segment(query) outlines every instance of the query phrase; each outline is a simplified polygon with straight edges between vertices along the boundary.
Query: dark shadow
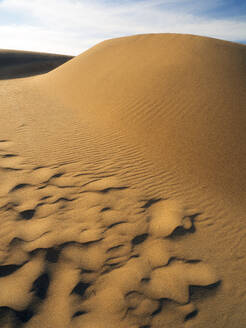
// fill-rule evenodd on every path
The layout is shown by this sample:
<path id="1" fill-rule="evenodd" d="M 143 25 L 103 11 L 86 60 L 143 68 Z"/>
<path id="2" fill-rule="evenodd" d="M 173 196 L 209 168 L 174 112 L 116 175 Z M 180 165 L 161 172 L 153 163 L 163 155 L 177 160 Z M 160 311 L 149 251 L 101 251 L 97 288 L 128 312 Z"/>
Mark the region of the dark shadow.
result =
<path id="1" fill-rule="evenodd" d="M 5 154 L 4 153 L 3 158 L 8 158 L 15 157 L 18 155 L 14 154 Z"/>
<path id="2" fill-rule="evenodd" d="M 76 198 L 70 199 L 69 199 L 65 197 L 60 197 L 62 198 L 58 198 L 55 202 L 54 200 L 53 204 L 60 202 L 71 202 Z"/>
<path id="3" fill-rule="evenodd" d="M 47 195 L 49 196 L 43 196 L 41 199 L 41 200 L 45 200 L 49 198 L 51 198 L 51 196 Z"/>
<path id="4" fill-rule="evenodd" d="M 187 259 L 176 257 L 170 257 L 167 264 L 163 265 L 163 267 L 167 267 L 165 266 L 169 265 L 174 262 L 179 261 L 183 261 L 185 263 L 194 264 L 199 263 L 202 261 L 199 259 Z"/>
<path id="5" fill-rule="evenodd" d="M 33 210 L 26 210 L 19 213 L 21 218 L 21 219 L 28 220 L 32 219 L 32 217 L 33 217 L 35 213 L 35 209 L 31 209 Z"/>
<path id="6" fill-rule="evenodd" d="M 158 314 L 162 311 L 164 301 L 161 299 L 159 301 L 159 305 L 157 309 L 153 312 L 152 313 L 151 315 L 152 317 L 157 315 Z"/>
<path id="7" fill-rule="evenodd" d="M 74 288 L 71 293 L 74 293 L 78 295 L 83 296 L 88 287 L 92 286 L 90 285 L 92 284 L 81 282 L 79 282 Z"/>
<path id="8" fill-rule="evenodd" d="M 44 166 L 36 166 L 38 167 L 34 167 L 33 170 L 33 171 L 38 170 L 46 167 Z"/>
<path id="9" fill-rule="evenodd" d="M 36 296 L 43 300 L 44 299 L 46 298 L 47 293 L 50 281 L 50 279 L 48 273 L 44 273 L 36 279 L 33 284 L 31 291 L 34 291 Z"/>
<path id="10" fill-rule="evenodd" d="M 184 227 L 180 226 L 175 229 L 167 238 L 172 239 L 174 239 L 182 237 L 186 235 L 186 234 L 195 233 L 196 229 L 192 221 L 192 225 L 190 229 L 185 229 Z"/>
<path id="11" fill-rule="evenodd" d="M 154 198 L 152 199 L 151 199 L 147 201 L 146 202 L 143 206 L 140 207 L 146 209 L 148 208 L 154 204 L 164 199 L 160 198 Z"/>
<path id="12" fill-rule="evenodd" d="M 11 192 L 21 189 L 25 188 L 26 187 L 30 186 L 30 184 L 28 184 L 22 183 L 24 184 L 19 184 L 12 188 L 10 191 Z"/>
<path id="13" fill-rule="evenodd" d="M 116 190 L 124 190 L 129 188 L 127 187 L 108 187 L 110 188 L 105 188 L 105 189 L 98 191 L 101 193 L 108 193 L 109 191 Z"/>
<path id="14" fill-rule="evenodd" d="M 119 244 L 121 245 L 114 246 L 110 248 L 105 252 L 108 253 L 116 249 L 118 249 L 124 246 L 122 245 L 124 244 Z"/>
<path id="15" fill-rule="evenodd" d="M 173 239 L 182 237 L 187 234 L 191 233 L 195 233 L 196 232 L 196 228 L 194 222 L 196 217 L 200 215 L 202 213 L 195 213 L 195 214 L 188 216 L 190 218 L 191 222 L 191 228 L 187 229 L 181 226 L 177 227 L 168 238 Z"/>
<path id="16" fill-rule="evenodd" d="M 7 307 L 0 307 L 0 324 L 3 319 L 4 322 L 4 318 L 8 317 L 12 317 L 12 324 L 14 324 L 10 327 L 14 327 L 16 328 L 22 326 L 22 323 L 26 323 L 27 322 L 33 317 L 34 313 L 32 309 L 30 308 L 28 308 L 22 311 L 17 311 L 11 308 Z"/>
<path id="17" fill-rule="evenodd" d="M 189 260 L 184 259 L 184 262 L 187 263 L 194 264 L 202 262 L 200 259 L 187 259 Z"/>
<path id="18" fill-rule="evenodd" d="M 214 295 L 218 292 L 218 288 L 220 288 L 222 282 L 220 281 L 219 281 L 215 283 L 207 286 L 190 286 L 189 289 L 190 301 L 194 301 L 198 300 L 202 298 L 202 299 L 213 296 Z"/>
<path id="19" fill-rule="evenodd" d="M 141 256 L 138 254 L 134 254 L 130 256 L 129 259 L 129 260 L 133 258 L 139 258 Z"/>
<path id="20" fill-rule="evenodd" d="M 127 221 L 120 221 L 115 223 L 114 223 L 108 226 L 107 229 L 108 230 L 115 226 L 120 224 L 127 223 Z"/>
<path id="21" fill-rule="evenodd" d="M 31 309 L 26 309 L 22 311 L 14 311 L 13 309 L 13 311 L 15 314 L 17 320 L 23 323 L 26 323 L 27 322 L 33 317 L 34 313 Z"/>
<path id="22" fill-rule="evenodd" d="M 14 265 L 8 265 L 0 266 L 0 277 L 4 277 L 9 275 L 13 273 L 23 266 L 23 264 L 21 265 L 16 265 L 12 264 Z"/>
<path id="23" fill-rule="evenodd" d="M 58 178 L 62 176 L 64 174 L 62 173 L 56 173 L 58 174 L 54 174 L 50 179 L 54 178 Z"/>
<path id="24" fill-rule="evenodd" d="M 93 270 L 85 269 L 83 267 L 82 272 L 83 273 L 93 273 L 94 271 Z"/>
<path id="25" fill-rule="evenodd" d="M 111 210 L 111 207 L 104 207 L 103 210 L 102 208 L 100 212 L 102 212 L 106 211 Z"/>
<path id="26" fill-rule="evenodd" d="M 151 278 L 142 278 L 141 280 L 142 281 L 140 282 L 144 284 L 149 283 L 150 279 Z"/>
<path id="27" fill-rule="evenodd" d="M 132 244 L 133 245 L 137 245 L 144 242 L 148 237 L 148 234 L 146 233 L 144 234 L 142 234 L 134 237 L 131 242 Z"/>
<path id="28" fill-rule="evenodd" d="M 108 273 L 114 270 L 123 266 L 124 264 L 124 262 L 116 262 L 118 263 L 108 264 L 109 263 L 104 264 L 103 268 L 103 272 L 102 270 L 101 275 L 107 274 Z"/>
<path id="29" fill-rule="evenodd" d="M 60 253 L 60 249 L 58 248 L 52 247 L 54 248 L 48 248 L 46 252 L 46 256 L 45 259 L 49 262 L 53 263 L 57 263 L 57 262 L 59 258 Z"/>
<path id="30" fill-rule="evenodd" d="M 104 239 L 102 238 L 96 240 L 80 243 L 84 246 L 88 246 L 94 244 L 96 244 L 102 240 Z M 77 244 L 76 242 L 75 244 Z"/>
<path id="31" fill-rule="evenodd" d="M 197 308 L 196 310 L 193 311 L 186 315 L 184 319 L 185 322 L 191 319 L 192 319 L 197 316 L 198 312 Z"/>
<path id="32" fill-rule="evenodd" d="M 74 313 L 72 317 L 74 318 L 75 317 L 83 315 L 89 313 L 85 311 L 76 311 L 78 312 Z"/>

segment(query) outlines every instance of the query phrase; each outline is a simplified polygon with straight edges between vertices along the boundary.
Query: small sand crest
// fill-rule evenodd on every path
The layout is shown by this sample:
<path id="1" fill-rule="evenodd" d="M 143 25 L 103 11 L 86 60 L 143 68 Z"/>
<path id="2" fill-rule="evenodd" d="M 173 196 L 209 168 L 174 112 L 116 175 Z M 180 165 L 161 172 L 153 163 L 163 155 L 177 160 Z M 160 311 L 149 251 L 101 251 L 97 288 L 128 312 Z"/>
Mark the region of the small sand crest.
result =
<path id="1" fill-rule="evenodd" d="M 177 307 L 190 304 L 187 308 L 175 316 L 175 320 L 185 321 L 190 312 L 194 312 L 196 305 L 190 300 L 189 287 L 193 285 L 200 286 L 207 286 L 218 283 L 220 279 L 208 263 L 195 259 L 176 258 L 173 243 L 169 239 L 178 227 L 183 226 L 185 217 L 192 221 L 189 213 L 181 203 L 171 199 L 154 201 L 143 197 L 140 193 L 126 185 L 116 176 L 106 176 L 92 180 L 88 176 L 86 183 L 83 175 L 78 171 L 70 172 L 68 164 L 62 167 L 19 168 L 14 177 L 19 182 L 8 187 L 7 196 L 1 207 L 1 249 L 0 282 L 1 288 L 0 307 L 2 312 L 0 318 L 2 327 L 13 327 L 20 325 L 30 328 L 41 327 L 50 328 L 55 326 L 64 327 L 140 327 L 144 326 L 159 327 L 166 322 L 160 319 L 154 324 L 156 314 L 162 311 L 162 299 L 167 299 Z M 28 178 L 32 180 L 32 184 L 25 183 Z"/>

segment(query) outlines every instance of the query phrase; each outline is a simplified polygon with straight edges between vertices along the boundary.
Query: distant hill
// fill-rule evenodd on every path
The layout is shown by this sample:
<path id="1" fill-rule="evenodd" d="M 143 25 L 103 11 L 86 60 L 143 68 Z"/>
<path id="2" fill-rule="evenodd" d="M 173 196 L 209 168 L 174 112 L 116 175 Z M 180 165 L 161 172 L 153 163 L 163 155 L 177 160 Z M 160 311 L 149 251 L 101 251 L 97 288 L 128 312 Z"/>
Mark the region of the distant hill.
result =
<path id="1" fill-rule="evenodd" d="M 46 73 L 63 64 L 74 57 L 71 56 L 54 54 L 44 53 L 38 53 L 26 51 L 4 50 L 0 50 L 0 79 L 7 79 L 20 78 L 32 76 Z"/>

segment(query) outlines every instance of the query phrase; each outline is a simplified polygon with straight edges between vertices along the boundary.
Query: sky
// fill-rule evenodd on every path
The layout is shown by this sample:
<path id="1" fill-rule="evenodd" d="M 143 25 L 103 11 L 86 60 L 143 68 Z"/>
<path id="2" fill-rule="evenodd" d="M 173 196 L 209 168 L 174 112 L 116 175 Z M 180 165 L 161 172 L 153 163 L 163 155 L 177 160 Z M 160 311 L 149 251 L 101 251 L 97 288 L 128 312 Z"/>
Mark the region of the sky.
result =
<path id="1" fill-rule="evenodd" d="M 14 49 L 75 55 L 79 54 L 101 41 L 112 38 L 130 35 L 148 33 L 185 33 L 212 37 L 246 44 L 246 0 L 240 0 L 0 0 L 0 49 Z"/>

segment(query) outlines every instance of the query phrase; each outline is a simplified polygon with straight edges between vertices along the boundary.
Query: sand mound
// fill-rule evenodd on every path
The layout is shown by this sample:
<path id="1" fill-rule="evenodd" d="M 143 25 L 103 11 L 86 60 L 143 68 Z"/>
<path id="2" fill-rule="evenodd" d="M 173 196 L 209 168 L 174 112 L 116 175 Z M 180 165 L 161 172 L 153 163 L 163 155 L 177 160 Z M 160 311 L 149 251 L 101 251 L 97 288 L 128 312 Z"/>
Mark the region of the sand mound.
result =
<path id="1" fill-rule="evenodd" d="M 76 115 L 91 121 L 97 127 L 99 117 L 103 116 L 100 125 L 107 129 L 118 130 L 129 136 L 127 142 L 141 144 L 147 157 L 168 170 L 179 171 L 179 178 L 185 176 L 191 181 L 198 180 L 200 185 L 207 184 L 215 191 L 234 195 L 242 201 L 242 192 L 246 192 L 245 179 L 245 171 L 236 169 L 240 161 L 245 144 L 245 112 L 244 108 L 246 99 L 245 89 L 246 81 L 245 46 L 217 40 L 192 36 L 162 35 L 143 36 L 124 38 L 104 42 L 95 47 L 44 77 L 45 86 L 49 87 L 53 93 L 61 98 L 62 103 L 77 110 Z M 182 161 L 181 165 L 176 164 Z"/>
<path id="2" fill-rule="evenodd" d="M 53 69 L 63 64 L 74 57 L 71 56 L 60 55 L 44 53 L 39 53 L 24 51 L 4 50 L 0 50 L 0 79 L 7 79 L 20 78 L 47 73 Z"/>
<path id="3" fill-rule="evenodd" d="M 197 327 L 244 327 L 246 320 L 245 312 L 246 292 L 245 270 L 243 264 L 246 254 L 245 227 L 245 124 L 246 76 L 245 72 L 246 46 L 213 39 L 184 35 L 164 34 L 128 37 L 103 42 L 46 75 L 21 80 L 1 81 L 0 185 L 0 290 L 0 327 L 37 327 L 126 328 Z"/>

